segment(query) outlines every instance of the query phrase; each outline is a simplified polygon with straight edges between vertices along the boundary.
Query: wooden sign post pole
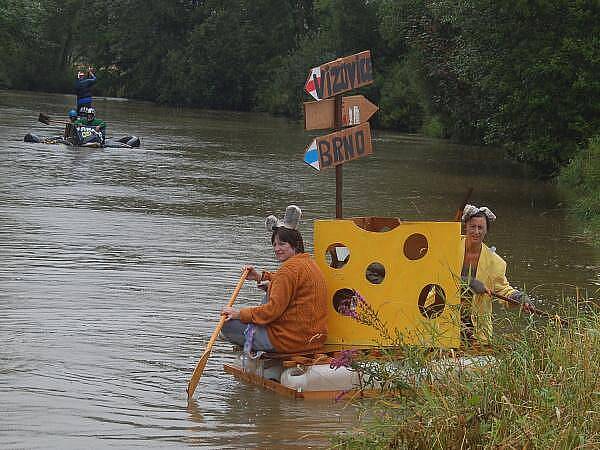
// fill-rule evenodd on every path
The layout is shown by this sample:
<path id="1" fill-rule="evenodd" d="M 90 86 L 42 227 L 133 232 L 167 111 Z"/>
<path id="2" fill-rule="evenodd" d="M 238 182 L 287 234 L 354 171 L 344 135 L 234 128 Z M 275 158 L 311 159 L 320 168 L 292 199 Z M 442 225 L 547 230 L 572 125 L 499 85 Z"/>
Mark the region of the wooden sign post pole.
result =
<path id="1" fill-rule="evenodd" d="M 342 163 L 367 156 L 373 153 L 370 127 L 368 120 L 379 109 L 362 95 L 349 96 L 342 98 L 342 93 L 371 84 L 374 82 L 370 50 L 362 52 L 342 58 L 311 68 L 304 86 L 306 92 L 317 101 L 304 102 L 304 130 L 321 129 L 333 129 L 333 132 L 313 139 L 304 152 L 304 162 L 318 171 L 329 168 L 335 167 L 336 179 L 336 219 L 343 219 L 343 174 Z"/>
<path id="2" fill-rule="evenodd" d="M 336 219 L 342 219 L 343 217 L 342 201 L 343 187 L 343 171 L 342 164 L 340 164 L 335 167 L 336 181 Z M 334 111 L 334 128 L 336 132 L 342 129 L 342 96 L 337 94 L 334 98 L 335 102 Z"/>

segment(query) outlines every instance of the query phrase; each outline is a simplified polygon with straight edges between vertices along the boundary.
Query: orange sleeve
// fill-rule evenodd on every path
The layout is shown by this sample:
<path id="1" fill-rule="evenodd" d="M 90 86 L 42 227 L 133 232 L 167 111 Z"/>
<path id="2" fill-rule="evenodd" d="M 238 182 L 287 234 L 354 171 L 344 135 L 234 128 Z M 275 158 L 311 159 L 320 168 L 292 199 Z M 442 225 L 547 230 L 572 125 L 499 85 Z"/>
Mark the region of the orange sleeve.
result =
<path id="1" fill-rule="evenodd" d="M 267 325 L 280 317 L 287 308 L 294 292 L 294 278 L 289 271 L 281 269 L 274 274 L 269 273 L 271 282 L 268 292 L 268 301 L 266 304 L 254 307 L 244 308 L 240 309 L 240 320 L 244 323 L 253 323 L 259 325 Z"/>

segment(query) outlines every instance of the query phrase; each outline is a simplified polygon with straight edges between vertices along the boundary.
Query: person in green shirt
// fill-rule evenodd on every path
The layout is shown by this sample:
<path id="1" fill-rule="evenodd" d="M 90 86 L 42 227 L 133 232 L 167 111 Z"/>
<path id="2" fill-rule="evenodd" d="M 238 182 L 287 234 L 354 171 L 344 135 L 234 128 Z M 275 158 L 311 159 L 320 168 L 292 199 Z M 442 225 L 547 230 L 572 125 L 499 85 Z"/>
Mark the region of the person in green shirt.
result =
<path id="1" fill-rule="evenodd" d="M 96 131 L 101 132 L 105 135 L 106 128 L 106 124 L 103 120 L 96 118 L 96 112 L 94 107 L 88 107 L 81 110 L 84 112 L 84 116 L 75 121 L 75 125 L 82 125 L 86 127 L 90 127 L 95 129 Z"/>
<path id="2" fill-rule="evenodd" d="M 106 123 L 102 120 L 95 117 L 95 109 L 92 107 L 86 107 L 81 110 L 83 116 L 74 122 L 75 127 L 78 129 L 76 134 L 78 143 L 79 145 L 97 140 L 99 140 L 101 144 L 103 144 L 106 136 Z"/>

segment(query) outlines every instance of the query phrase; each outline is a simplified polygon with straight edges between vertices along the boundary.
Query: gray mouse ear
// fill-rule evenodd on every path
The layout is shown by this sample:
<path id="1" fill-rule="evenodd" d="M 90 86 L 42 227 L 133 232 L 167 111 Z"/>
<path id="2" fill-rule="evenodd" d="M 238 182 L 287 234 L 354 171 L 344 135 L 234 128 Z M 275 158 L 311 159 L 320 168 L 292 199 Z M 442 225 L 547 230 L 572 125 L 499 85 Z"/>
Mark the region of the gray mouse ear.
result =
<path id="1" fill-rule="evenodd" d="M 297 229 L 298 225 L 300 219 L 302 214 L 301 210 L 298 206 L 294 205 L 289 205 L 286 209 L 285 215 L 283 221 L 283 225 L 287 228 L 293 229 Z"/>
<path id="2" fill-rule="evenodd" d="M 275 215 L 269 215 L 265 220 L 265 225 L 266 229 L 269 233 L 273 233 L 273 228 L 277 226 L 278 220 Z"/>

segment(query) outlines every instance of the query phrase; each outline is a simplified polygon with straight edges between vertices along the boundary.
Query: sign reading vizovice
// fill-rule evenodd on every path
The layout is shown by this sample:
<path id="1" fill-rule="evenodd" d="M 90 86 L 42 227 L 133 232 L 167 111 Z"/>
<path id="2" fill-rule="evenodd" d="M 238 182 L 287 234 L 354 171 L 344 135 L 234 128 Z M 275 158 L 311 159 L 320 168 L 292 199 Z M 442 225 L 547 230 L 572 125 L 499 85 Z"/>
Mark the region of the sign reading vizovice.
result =
<path id="1" fill-rule="evenodd" d="M 323 169 L 331 168 L 351 160 L 357 159 L 371 154 L 373 150 L 372 147 L 370 126 L 367 122 L 358 126 L 344 129 L 340 131 L 315 138 L 305 151 L 304 162 L 319 171 Z"/>
<path id="2" fill-rule="evenodd" d="M 337 59 L 333 61 L 311 69 L 305 84 L 305 90 L 314 98 L 319 101 L 356 88 L 373 83 L 373 74 L 370 49 L 357 54 Z"/>

